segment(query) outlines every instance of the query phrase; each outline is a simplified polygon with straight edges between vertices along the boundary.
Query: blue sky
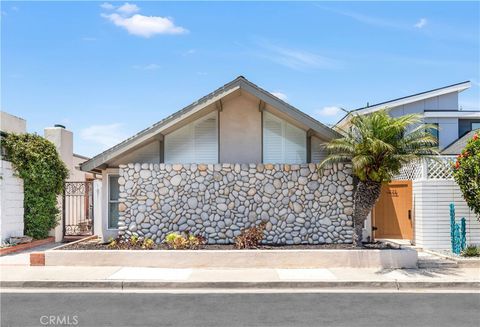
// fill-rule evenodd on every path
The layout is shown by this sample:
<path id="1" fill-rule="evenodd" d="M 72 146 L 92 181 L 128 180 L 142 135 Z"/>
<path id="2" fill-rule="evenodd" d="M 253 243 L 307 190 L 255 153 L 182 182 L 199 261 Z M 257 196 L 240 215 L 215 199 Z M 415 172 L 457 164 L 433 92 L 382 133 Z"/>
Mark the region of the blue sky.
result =
<path id="1" fill-rule="evenodd" d="M 325 123 L 335 123 L 342 115 L 337 106 L 352 109 L 370 104 L 467 80 L 472 80 L 472 88 L 462 93 L 460 99 L 463 109 L 480 109 L 480 4 L 476 2 L 414 2 L 392 3 L 370 2 L 242 2 L 9 2 L 1 1 L 1 109 L 27 119 L 29 131 L 43 134 L 44 127 L 62 123 L 75 133 L 75 153 L 92 156 L 176 111 L 241 74 L 260 86 L 285 98 L 288 102 Z"/>

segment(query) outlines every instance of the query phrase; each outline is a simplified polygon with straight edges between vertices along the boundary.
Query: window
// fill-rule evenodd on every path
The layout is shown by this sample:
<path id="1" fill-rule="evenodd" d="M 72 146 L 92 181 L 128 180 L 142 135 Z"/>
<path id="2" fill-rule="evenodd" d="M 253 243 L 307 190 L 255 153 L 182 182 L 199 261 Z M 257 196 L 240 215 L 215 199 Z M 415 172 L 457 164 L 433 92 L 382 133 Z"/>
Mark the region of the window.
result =
<path id="1" fill-rule="evenodd" d="M 266 163 L 306 163 L 306 132 L 303 130 L 267 112 L 264 112 L 263 122 L 263 161 Z"/>
<path id="2" fill-rule="evenodd" d="M 430 128 L 426 131 L 429 133 L 434 137 L 436 138 L 438 145 L 439 139 L 439 124 L 437 123 L 432 123 L 430 124 L 435 126 L 435 128 Z"/>
<path id="3" fill-rule="evenodd" d="M 472 122 L 471 125 L 471 129 L 474 130 L 480 129 L 480 122 Z"/>
<path id="4" fill-rule="evenodd" d="M 119 200 L 119 185 L 118 181 L 119 175 L 109 175 L 108 180 L 108 190 L 109 192 L 108 197 L 109 201 L 108 206 L 108 229 L 118 229 L 118 222 L 119 214 L 118 210 Z"/>
<path id="5" fill-rule="evenodd" d="M 314 136 L 312 136 L 310 141 L 311 143 L 311 162 L 314 163 L 319 163 L 323 161 L 327 156 L 327 152 L 323 145 L 326 142 Z"/>
<path id="6" fill-rule="evenodd" d="M 165 163 L 218 163 L 218 135 L 217 112 L 214 112 L 202 118 L 178 129 L 171 133 L 165 136 Z"/>

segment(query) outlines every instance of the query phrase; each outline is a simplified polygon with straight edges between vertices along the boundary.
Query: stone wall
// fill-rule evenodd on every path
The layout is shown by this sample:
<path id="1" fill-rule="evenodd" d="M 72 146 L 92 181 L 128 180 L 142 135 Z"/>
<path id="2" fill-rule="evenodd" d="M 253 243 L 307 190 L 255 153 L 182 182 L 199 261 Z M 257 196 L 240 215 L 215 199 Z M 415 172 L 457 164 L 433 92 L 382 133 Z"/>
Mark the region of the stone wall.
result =
<path id="1" fill-rule="evenodd" d="M 194 164 L 188 165 L 172 164 L 136 164 L 120 165 L 119 173 L 120 195 L 119 213 L 119 234 L 128 237 L 133 234 L 154 239 L 158 243 L 162 241 L 168 233 L 175 231 L 187 231 L 205 236 L 209 243 L 232 243 L 235 236 L 239 235 L 242 229 L 258 224 L 262 221 L 267 222 L 264 241 L 269 244 L 352 243 L 353 183 L 350 166 L 339 164 L 319 172 L 315 164 L 295 165 L 251 164 Z"/>
<path id="2" fill-rule="evenodd" d="M 15 171 L 10 162 L 2 160 L 0 160 L 0 244 L 2 244 L 9 240 L 10 237 L 22 236 L 24 231 L 24 195 L 23 180 L 15 175 Z"/>

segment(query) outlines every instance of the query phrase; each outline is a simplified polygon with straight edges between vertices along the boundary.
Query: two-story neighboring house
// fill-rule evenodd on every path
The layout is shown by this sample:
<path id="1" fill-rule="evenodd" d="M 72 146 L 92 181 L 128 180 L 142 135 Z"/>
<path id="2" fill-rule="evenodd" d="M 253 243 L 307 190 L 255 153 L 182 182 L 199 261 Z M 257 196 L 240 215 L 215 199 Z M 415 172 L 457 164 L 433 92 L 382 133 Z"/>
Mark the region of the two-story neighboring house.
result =
<path id="1" fill-rule="evenodd" d="M 459 93 L 469 88 L 472 84 L 467 81 L 419 93 L 353 110 L 336 124 L 336 130 L 345 130 L 349 127 L 351 117 L 355 115 L 366 115 L 384 108 L 388 108 L 391 116 L 398 117 L 408 114 L 416 113 L 422 115 L 425 123 L 437 124 L 439 130 L 435 132 L 441 156 L 435 160 L 427 159 L 404 168 L 394 181 L 383 186 L 380 198 L 365 226 L 365 237 L 411 240 L 416 245 L 423 248 L 446 249 L 450 248 L 450 203 L 455 205 L 457 220 L 464 216 L 467 221 L 467 243 L 475 244 L 480 242 L 480 224 L 463 199 L 460 189 L 453 179 L 452 164 L 456 154 L 460 154 L 466 144 L 480 128 L 480 108 L 473 110 L 462 110 L 459 105 Z"/>
<path id="2" fill-rule="evenodd" d="M 458 99 L 459 93 L 471 87 L 471 82 L 467 81 L 415 94 L 371 105 L 354 110 L 341 119 L 336 125 L 337 128 L 342 129 L 348 126 L 350 118 L 355 114 L 368 114 L 384 108 L 389 108 L 391 116 L 398 117 L 407 114 L 417 113 L 423 115 L 425 122 L 438 125 L 438 132 L 439 150 L 443 150 L 470 131 L 480 128 L 480 109 L 474 111 L 460 110 Z"/>

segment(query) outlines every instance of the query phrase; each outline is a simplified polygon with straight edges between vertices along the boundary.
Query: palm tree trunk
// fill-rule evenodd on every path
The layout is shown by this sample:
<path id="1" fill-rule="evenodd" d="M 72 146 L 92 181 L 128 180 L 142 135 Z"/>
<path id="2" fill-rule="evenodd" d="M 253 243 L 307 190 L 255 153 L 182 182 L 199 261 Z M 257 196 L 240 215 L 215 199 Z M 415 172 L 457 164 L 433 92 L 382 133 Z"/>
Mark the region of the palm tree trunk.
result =
<path id="1" fill-rule="evenodd" d="M 354 197 L 354 211 L 353 215 L 354 231 L 355 232 L 353 242 L 355 246 L 360 247 L 362 246 L 362 242 L 363 234 L 362 236 L 363 226 L 365 221 L 368 215 L 372 210 L 380 195 L 381 187 L 381 183 L 372 181 L 358 181 L 358 182 Z"/>

